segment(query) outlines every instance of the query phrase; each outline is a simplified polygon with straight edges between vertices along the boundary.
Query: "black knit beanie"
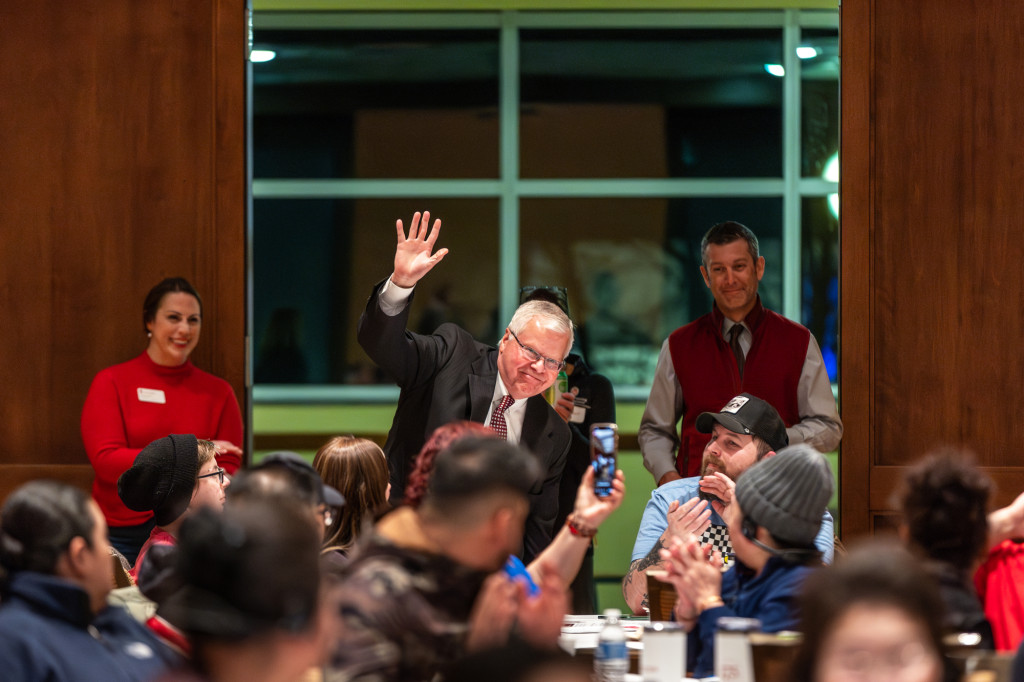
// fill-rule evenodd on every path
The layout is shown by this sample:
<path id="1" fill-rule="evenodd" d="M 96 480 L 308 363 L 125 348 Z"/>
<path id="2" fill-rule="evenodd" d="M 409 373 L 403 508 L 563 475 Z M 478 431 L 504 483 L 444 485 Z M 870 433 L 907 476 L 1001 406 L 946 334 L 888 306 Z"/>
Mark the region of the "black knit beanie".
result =
<path id="1" fill-rule="evenodd" d="M 820 529 L 823 516 L 833 491 L 833 477 L 826 459 L 809 445 L 797 444 L 781 449 L 776 455 L 760 460 L 738 478 L 735 494 L 744 517 L 764 528 L 776 539 L 794 544 L 810 546 Z"/>
<path id="2" fill-rule="evenodd" d="M 132 467 L 123 473 L 118 480 L 118 495 L 127 507 L 135 511 L 153 511 L 156 525 L 165 526 L 180 517 L 188 508 L 194 491 L 198 472 L 198 441 L 193 434 L 181 435 L 170 435 L 152 442 L 139 452 Z"/>

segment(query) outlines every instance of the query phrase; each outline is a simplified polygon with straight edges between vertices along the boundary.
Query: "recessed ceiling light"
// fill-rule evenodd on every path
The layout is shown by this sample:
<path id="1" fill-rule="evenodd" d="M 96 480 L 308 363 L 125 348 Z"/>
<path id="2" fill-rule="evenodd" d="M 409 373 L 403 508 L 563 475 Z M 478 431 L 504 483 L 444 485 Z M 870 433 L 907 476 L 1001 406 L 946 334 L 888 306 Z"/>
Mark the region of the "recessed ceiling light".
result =
<path id="1" fill-rule="evenodd" d="M 779 77 L 783 77 L 785 74 L 785 70 L 783 66 L 779 64 L 764 64 L 764 70 L 768 73 L 774 76 Z"/>
<path id="2" fill-rule="evenodd" d="M 818 49 L 814 47 L 808 46 L 803 46 L 796 48 L 796 55 L 801 59 L 811 59 L 817 57 L 819 53 Z"/>

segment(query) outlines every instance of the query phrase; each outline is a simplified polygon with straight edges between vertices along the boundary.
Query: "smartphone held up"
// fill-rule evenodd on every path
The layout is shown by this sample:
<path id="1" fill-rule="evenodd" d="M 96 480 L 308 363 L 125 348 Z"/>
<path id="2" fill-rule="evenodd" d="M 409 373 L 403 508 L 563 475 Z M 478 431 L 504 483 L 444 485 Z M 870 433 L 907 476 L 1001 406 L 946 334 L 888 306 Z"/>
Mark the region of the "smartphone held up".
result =
<path id="1" fill-rule="evenodd" d="M 592 425 L 590 435 L 591 465 L 594 469 L 594 493 L 599 497 L 607 497 L 612 493 L 617 465 L 618 439 L 617 425 L 613 423 L 597 423 Z"/>

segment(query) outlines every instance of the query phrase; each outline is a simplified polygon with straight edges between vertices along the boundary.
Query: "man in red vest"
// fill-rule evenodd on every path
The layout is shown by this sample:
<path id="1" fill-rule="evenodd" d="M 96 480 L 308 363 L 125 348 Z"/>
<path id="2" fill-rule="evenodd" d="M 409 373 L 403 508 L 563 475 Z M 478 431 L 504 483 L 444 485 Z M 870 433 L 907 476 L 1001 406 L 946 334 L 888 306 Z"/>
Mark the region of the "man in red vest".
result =
<path id="1" fill-rule="evenodd" d="M 660 486 L 672 480 L 698 475 L 708 435 L 697 432 L 696 419 L 703 412 L 715 412 L 733 396 L 745 392 L 766 400 L 779 412 L 785 424 L 790 444 L 807 443 L 824 453 L 835 449 L 840 442 L 842 427 L 819 346 L 807 328 L 763 307 L 757 292 L 766 261 L 759 253 L 758 241 L 753 232 L 740 223 L 730 221 L 717 224 L 706 233 L 701 244 L 702 264 L 700 271 L 714 299 L 711 312 L 674 331 L 663 344 L 638 437 L 645 464 Z"/>

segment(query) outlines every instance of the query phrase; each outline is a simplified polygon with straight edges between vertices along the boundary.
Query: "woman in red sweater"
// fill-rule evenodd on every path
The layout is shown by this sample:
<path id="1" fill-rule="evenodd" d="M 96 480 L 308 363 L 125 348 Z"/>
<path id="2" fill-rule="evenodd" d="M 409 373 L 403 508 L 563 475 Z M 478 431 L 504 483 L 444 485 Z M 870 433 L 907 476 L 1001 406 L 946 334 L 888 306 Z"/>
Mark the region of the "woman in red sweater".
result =
<path id="1" fill-rule="evenodd" d="M 226 381 L 196 368 L 188 359 L 199 340 L 202 318 L 202 305 L 199 295 L 188 281 L 182 278 L 167 278 L 151 289 L 143 304 L 143 319 L 148 338 L 147 348 L 136 358 L 100 371 L 93 380 L 83 408 L 81 427 L 84 445 L 95 472 L 92 495 L 106 517 L 111 542 L 132 564 L 154 525 L 152 512 L 136 512 L 127 508 L 118 496 L 117 483 L 119 476 L 132 466 L 139 451 L 149 443 L 172 433 L 190 433 L 215 443 L 217 463 L 232 475 L 241 464 L 243 431 L 240 410 L 233 389 Z"/>

